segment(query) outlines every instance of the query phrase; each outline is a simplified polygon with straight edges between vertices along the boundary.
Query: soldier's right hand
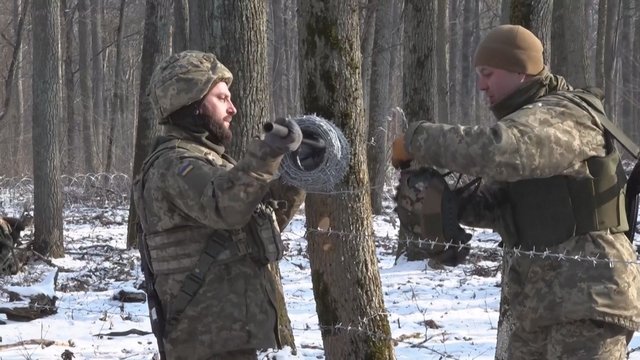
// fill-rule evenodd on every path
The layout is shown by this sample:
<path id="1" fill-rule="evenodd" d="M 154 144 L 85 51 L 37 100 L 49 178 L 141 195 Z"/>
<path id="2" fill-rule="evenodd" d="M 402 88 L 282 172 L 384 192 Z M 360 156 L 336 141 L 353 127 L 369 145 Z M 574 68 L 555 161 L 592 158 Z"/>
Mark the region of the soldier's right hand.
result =
<path id="1" fill-rule="evenodd" d="M 274 123 L 285 127 L 289 130 L 286 136 L 280 136 L 272 132 L 265 134 L 264 138 L 264 142 L 277 152 L 281 154 L 284 154 L 298 149 L 302 141 L 303 136 L 300 128 L 294 120 L 290 119 L 279 118 L 274 121 Z"/>

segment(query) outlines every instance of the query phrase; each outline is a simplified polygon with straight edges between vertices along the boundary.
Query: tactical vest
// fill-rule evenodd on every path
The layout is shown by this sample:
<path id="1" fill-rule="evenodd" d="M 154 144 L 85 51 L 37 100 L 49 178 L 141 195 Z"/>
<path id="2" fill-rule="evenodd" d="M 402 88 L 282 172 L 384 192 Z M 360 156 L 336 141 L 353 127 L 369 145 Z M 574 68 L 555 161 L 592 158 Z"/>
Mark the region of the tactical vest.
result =
<path id="1" fill-rule="evenodd" d="M 148 264 L 153 275 L 174 273 L 190 271 L 186 277 L 173 305 L 174 314 L 165 322 L 167 328 L 174 324 L 199 290 L 210 267 L 216 264 L 228 263 L 247 256 L 262 266 L 282 258 L 284 248 L 277 225 L 273 208 L 267 201 L 257 206 L 247 225 L 239 229 L 215 229 L 205 226 L 188 226 L 151 233 L 143 233 L 143 239 L 148 256 L 152 263 Z M 144 163 L 141 175 L 134 182 L 136 207 L 139 213 L 142 229 L 149 229 L 143 198 L 144 190 L 144 177 L 156 160 L 166 151 L 177 148 L 189 151 L 189 155 L 217 166 L 232 167 L 225 164 L 225 160 L 233 163 L 232 159 L 222 157 L 210 149 L 188 141 L 175 139 L 163 143 L 157 147 Z M 168 248 L 172 255 L 168 257 L 160 257 L 159 253 L 167 253 Z M 185 268 L 185 263 L 190 264 L 196 264 Z M 185 236 L 191 241 L 185 242 Z"/>
<path id="2" fill-rule="evenodd" d="M 629 229 L 625 207 L 625 188 L 626 178 L 619 155 L 609 134 L 605 133 L 607 154 L 603 157 L 594 157 L 587 159 L 586 163 L 592 178 L 579 178 L 559 175 L 546 178 L 521 180 L 508 184 L 508 196 L 516 234 L 512 245 L 527 250 L 537 249 L 542 250 L 559 244 L 574 236 L 582 235 L 595 231 L 609 231 L 613 233 L 625 232 Z M 588 98 L 589 94 L 562 93 L 558 95 L 577 105 L 601 123 L 599 116 L 605 116 L 602 109 L 582 99 L 593 100 Z"/>

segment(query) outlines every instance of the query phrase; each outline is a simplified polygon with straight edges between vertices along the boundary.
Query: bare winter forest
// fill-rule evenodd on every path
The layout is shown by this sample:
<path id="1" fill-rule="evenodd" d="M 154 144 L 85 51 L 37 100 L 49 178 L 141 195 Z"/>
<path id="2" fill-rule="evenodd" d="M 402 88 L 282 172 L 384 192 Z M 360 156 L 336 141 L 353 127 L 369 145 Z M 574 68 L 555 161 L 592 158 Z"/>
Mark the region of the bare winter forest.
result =
<path id="1" fill-rule="evenodd" d="M 314 245 L 330 238 L 341 238 L 345 247 L 334 257 L 317 264 L 329 279 L 348 281 L 342 274 L 358 271 L 371 287 L 357 300 L 353 317 L 370 319 L 366 325 L 378 334 L 390 332 L 387 320 L 370 314 L 384 307 L 377 267 L 351 268 L 339 258 L 374 257 L 371 217 L 383 213 L 384 185 L 390 183 L 389 142 L 408 125 L 390 111 L 401 107 L 408 122 L 419 120 L 456 124 L 488 124 L 495 121 L 476 85 L 472 60 L 476 44 L 491 27 L 506 23 L 525 25 L 544 41 L 546 61 L 552 72 L 565 76 L 574 87 L 597 86 L 605 90 L 607 113 L 637 144 L 640 140 L 640 0 L 221 0 L 0 0 L 0 184 L 21 184 L 24 179 L 33 184 L 34 250 L 46 257 L 59 258 L 65 256 L 63 213 L 74 194 L 70 185 L 87 179 L 82 188 L 109 192 L 105 177 L 127 184 L 119 195 L 127 199 L 129 182 L 137 173 L 159 129 L 145 92 L 155 65 L 171 53 L 189 49 L 212 52 L 235 74 L 231 92 L 238 111 L 233 124 L 234 141 L 229 153 L 239 159 L 250 139 L 260 133 L 263 123 L 277 117 L 315 113 L 333 121 L 344 133 L 351 145 L 353 161 L 342 186 L 349 191 L 307 195 L 307 229 L 317 229 L 317 214 L 325 210 L 335 220 L 335 234 L 307 233 L 309 257 L 314 258 Z M 127 247 L 134 247 L 135 212 L 130 210 Z"/>

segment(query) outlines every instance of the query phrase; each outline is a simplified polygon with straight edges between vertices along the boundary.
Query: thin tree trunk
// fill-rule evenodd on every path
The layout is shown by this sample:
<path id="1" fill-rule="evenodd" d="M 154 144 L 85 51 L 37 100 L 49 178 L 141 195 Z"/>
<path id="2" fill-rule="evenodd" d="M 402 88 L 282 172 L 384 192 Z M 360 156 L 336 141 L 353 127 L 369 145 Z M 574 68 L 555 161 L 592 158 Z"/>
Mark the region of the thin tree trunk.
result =
<path id="1" fill-rule="evenodd" d="M 74 27 L 73 21 L 75 12 L 75 7 L 69 7 L 67 0 L 62 0 L 61 4 L 64 14 L 64 41 L 65 46 L 63 47 L 64 55 L 63 65 L 64 67 L 64 94 L 66 110 L 66 126 L 65 130 L 67 143 L 63 143 L 66 147 L 63 158 L 67 161 L 64 169 L 64 173 L 71 175 L 75 174 L 79 167 L 77 155 L 80 151 L 79 136 L 79 131 L 80 125 L 75 117 L 75 88 L 73 62 L 72 55 L 73 57 Z"/>
<path id="2" fill-rule="evenodd" d="M 553 6 L 552 45 L 551 68 L 553 72 L 562 75 L 575 87 L 584 87 L 588 84 L 587 79 L 587 71 L 588 63 L 587 54 L 585 50 L 586 34 L 585 20 L 583 16 L 575 16 L 575 14 L 584 14 L 584 1 L 555 1 Z"/>
<path id="3" fill-rule="evenodd" d="M 599 0 L 598 11 L 598 18 L 597 33 L 596 48 L 595 71 L 595 85 L 604 90 L 605 90 L 605 41 L 607 13 L 607 0 Z"/>
<path id="4" fill-rule="evenodd" d="M 361 0 L 363 9 L 359 12 L 362 20 L 360 28 L 361 34 L 361 41 L 360 45 L 362 57 L 361 75 L 363 90 L 363 98 L 365 110 L 365 123 L 367 127 L 370 121 L 369 116 L 370 83 L 372 68 L 372 54 L 374 43 L 374 32 L 376 20 L 376 3 L 380 0 Z"/>
<path id="5" fill-rule="evenodd" d="M 460 89 L 460 78 L 459 74 L 460 64 L 460 46 L 461 42 L 460 35 L 460 26 L 459 21 L 460 17 L 459 8 L 459 0 L 450 0 L 449 4 L 450 24 L 449 31 L 450 35 L 449 58 L 449 88 L 448 92 L 449 96 L 449 115 L 455 124 L 460 124 L 461 120 L 460 112 L 461 108 L 459 99 Z"/>
<path id="6" fill-rule="evenodd" d="M 175 54 L 188 49 L 189 41 L 189 8 L 188 0 L 174 0 L 174 5 L 173 12 L 175 23 L 172 39 L 173 51 Z"/>
<path id="7" fill-rule="evenodd" d="M 31 14 L 33 22 L 33 74 L 32 97 L 39 100 L 33 102 L 33 139 L 34 177 L 34 250 L 45 256 L 49 255 L 56 258 L 64 257 L 62 211 L 62 202 L 60 178 L 60 162 L 57 127 L 63 116 L 62 109 L 62 83 L 60 41 L 60 0 L 55 0 L 33 2 Z"/>
<path id="8" fill-rule="evenodd" d="M 460 74 L 460 96 L 458 105 L 460 110 L 460 122 L 467 125 L 475 124 L 475 116 L 473 113 L 473 97 L 474 89 L 472 85 L 472 81 L 475 77 L 475 72 L 473 68 L 473 58 L 475 51 L 472 44 L 474 29 L 474 8 L 475 0 L 462 0 L 463 7 L 462 12 L 461 50 L 460 55 L 460 66 L 459 70 Z"/>
<path id="9" fill-rule="evenodd" d="M 83 148 L 85 171 L 90 173 L 95 172 L 96 168 L 94 146 L 95 139 L 93 115 L 93 105 L 91 87 L 92 86 L 91 79 L 89 50 L 91 49 L 91 44 L 89 20 L 89 0 L 78 0 L 78 41 L 79 73 L 80 97 L 82 106 L 83 126 L 82 130 Z"/>
<path id="10" fill-rule="evenodd" d="M 15 41 L 12 56 L 12 61 L 10 65 L 5 85 L 5 113 L 0 114 L 0 121 L 4 120 L 8 122 L 5 128 L 9 130 L 9 139 L 6 140 L 7 149 L 3 153 L 8 154 L 7 159 L 10 165 L 6 175 L 13 176 L 18 176 L 22 174 L 24 170 L 24 153 L 23 149 L 24 127 L 25 120 L 24 113 L 24 103 L 22 71 L 23 51 L 23 41 L 24 25 L 29 5 L 29 1 L 14 0 L 13 9 L 13 17 L 18 20 L 15 25 L 14 32 Z"/>
<path id="11" fill-rule="evenodd" d="M 103 124 L 107 118 L 105 115 L 104 96 L 105 87 L 104 84 L 104 74 L 105 72 L 103 58 L 103 45 L 102 40 L 103 36 L 102 25 L 102 10 L 104 0 L 91 0 L 89 5 L 91 16 L 91 42 L 92 86 L 93 112 L 92 122 L 94 123 L 95 138 L 94 147 L 94 152 L 96 155 L 98 163 L 102 169 L 104 149 L 103 145 L 104 139 L 104 135 Z"/>
<path id="12" fill-rule="evenodd" d="M 605 102 L 605 108 L 609 116 L 616 121 L 617 117 L 616 109 L 617 85 L 615 69 L 618 40 L 619 19 L 620 1 L 618 0 L 607 1 L 605 39 L 604 48 L 605 46 L 604 69 L 604 80 Z"/>
<path id="13" fill-rule="evenodd" d="M 387 151 L 388 147 L 386 142 L 388 126 L 388 115 L 390 107 L 389 97 L 390 61 L 391 32 L 392 20 L 392 0 L 377 0 L 377 6 L 375 18 L 374 44 L 372 54 L 372 68 L 370 84 L 370 112 L 368 134 L 368 171 L 371 182 L 371 203 L 373 213 L 377 215 L 382 214 L 383 206 L 385 176 L 388 166 Z"/>
<path id="14" fill-rule="evenodd" d="M 121 122 L 122 107 L 124 106 L 123 92 L 124 80 L 122 72 L 123 54 L 124 16 L 126 0 L 121 0 L 119 11 L 119 20 L 116 35 L 117 33 L 116 54 L 114 76 L 113 86 L 112 103 L 109 120 L 109 131 L 106 144 L 107 156 L 105 168 L 105 172 L 110 173 L 112 171 L 114 152 L 116 128 Z"/>
<path id="15" fill-rule="evenodd" d="M 335 194 L 308 194 L 306 202 L 307 232 L 308 248 L 314 293 L 326 359 L 393 359 L 393 353 L 389 324 L 385 312 L 372 232 L 369 191 L 361 191 L 370 187 L 366 171 L 366 139 L 360 66 L 361 62 L 357 0 L 303 0 L 299 2 L 300 30 L 301 77 L 303 106 L 304 113 L 314 113 L 334 121 L 348 139 L 352 148 L 351 165 L 343 181 L 337 186 Z"/>
<path id="16" fill-rule="evenodd" d="M 436 68 L 437 90 L 437 118 L 435 122 L 442 123 L 449 123 L 449 111 L 448 107 L 449 91 L 449 56 L 448 52 L 449 42 L 449 18 L 447 0 L 438 0 L 437 2 L 436 47 Z"/>

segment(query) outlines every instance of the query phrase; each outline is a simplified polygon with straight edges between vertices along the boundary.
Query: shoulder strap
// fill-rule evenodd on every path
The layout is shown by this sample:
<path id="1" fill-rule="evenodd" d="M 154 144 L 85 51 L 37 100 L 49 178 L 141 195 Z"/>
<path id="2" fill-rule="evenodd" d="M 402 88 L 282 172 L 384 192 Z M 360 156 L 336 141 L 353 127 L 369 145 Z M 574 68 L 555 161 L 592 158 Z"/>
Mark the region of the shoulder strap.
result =
<path id="1" fill-rule="evenodd" d="M 563 97 L 587 112 L 599 121 L 608 133 L 620 143 L 634 158 L 639 159 L 640 157 L 640 148 L 619 128 L 610 120 L 608 118 L 604 112 L 601 101 L 596 96 L 591 94 L 587 91 L 573 91 L 569 92 L 557 92 L 556 95 Z M 603 115 L 598 117 L 593 112 L 595 109 Z M 595 104 L 596 100 L 599 104 Z"/>

